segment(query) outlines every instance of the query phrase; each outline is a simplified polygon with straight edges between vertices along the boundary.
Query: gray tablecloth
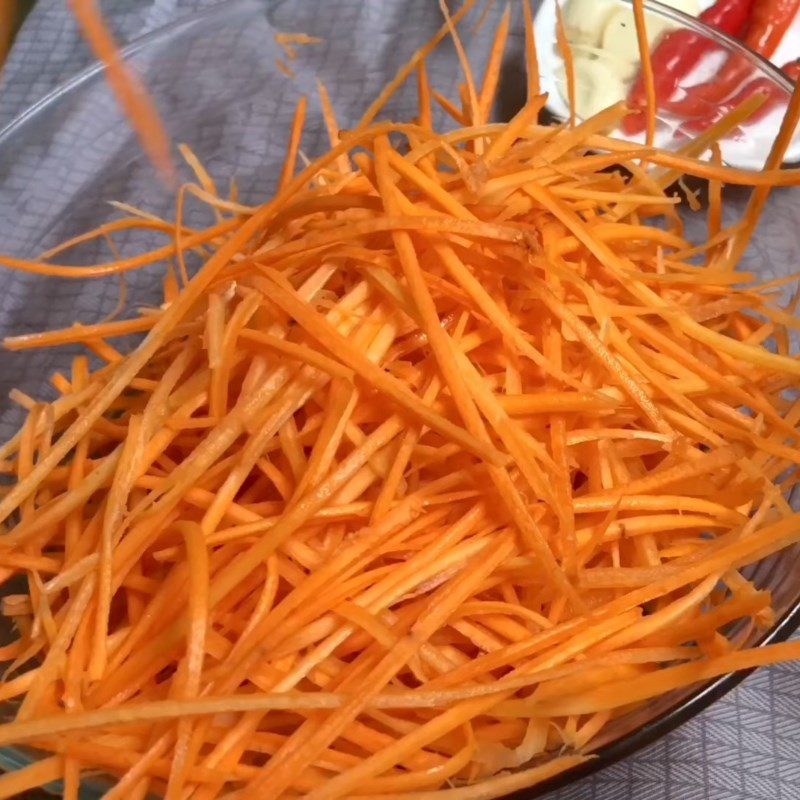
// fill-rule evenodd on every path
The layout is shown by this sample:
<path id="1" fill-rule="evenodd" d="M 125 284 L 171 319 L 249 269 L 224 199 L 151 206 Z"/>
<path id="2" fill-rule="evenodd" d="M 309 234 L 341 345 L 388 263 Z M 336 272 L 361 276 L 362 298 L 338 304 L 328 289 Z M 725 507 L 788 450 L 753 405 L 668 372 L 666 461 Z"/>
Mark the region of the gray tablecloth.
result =
<path id="1" fill-rule="evenodd" d="M 648 748 L 570 787 L 554 793 L 551 800 L 797 800 L 800 796 L 800 665 L 787 665 L 759 671 L 738 689 L 713 705 L 709 710 Z M 420 40 L 419 31 L 438 24 L 436 0 L 261 0 L 269 20 L 279 31 L 335 30 L 340 52 L 322 45 L 313 56 L 320 65 L 340 58 L 342 36 L 351 36 L 365 62 L 361 74 L 378 83 L 393 61 L 384 54 L 402 51 L 411 31 Z M 62 0 L 39 0 L 23 27 L 0 80 L 0 125 L 4 124 L 92 61 Z M 213 0 L 102 0 L 103 10 L 120 40 L 127 41 L 201 7 L 211 5 Z M 367 98 L 363 97 L 364 81 L 339 82 L 336 93 L 357 111 Z M 328 72 L 337 70 L 337 63 L 327 63 Z"/>

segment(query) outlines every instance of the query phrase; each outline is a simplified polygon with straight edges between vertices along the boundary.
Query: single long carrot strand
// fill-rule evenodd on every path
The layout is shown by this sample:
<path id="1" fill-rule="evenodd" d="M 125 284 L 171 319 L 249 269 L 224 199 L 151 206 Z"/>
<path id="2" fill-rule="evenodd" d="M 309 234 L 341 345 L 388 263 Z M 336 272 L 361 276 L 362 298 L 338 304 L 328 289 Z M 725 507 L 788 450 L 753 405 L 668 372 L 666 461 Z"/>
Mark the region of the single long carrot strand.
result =
<path id="1" fill-rule="evenodd" d="M 656 96 L 654 75 L 647 32 L 647 23 L 643 0 L 633 0 L 633 7 L 641 67 L 641 72 L 645 88 L 646 102 L 646 146 L 652 146 L 655 137 L 657 102 Z"/>
<path id="2" fill-rule="evenodd" d="M 50 347 L 65 344 L 76 343 L 95 338 L 109 338 L 119 336 L 124 336 L 149 330 L 157 319 L 157 315 L 149 315 L 128 320 L 104 322 L 94 325 L 85 325 L 77 324 L 59 331 L 49 331 L 45 333 L 7 337 L 2 341 L 5 348 L 13 351 L 41 347 Z"/>
<path id="3" fill-rule="evenodd" d="M 296 163 L 301 141 L 302 134 L 305 123 L 307 108 L 307 98 L 302 95 L 296 107 L 290 132 L 289 142 L 287 148 L 287 152 L 279 181 L 279 190 L 288 185 L 294 175 Z"/>
<path id="4" fill-rule="evenodd" d="M 178 266 L 178 273 L 184 285 L 188 284 L 189 278 L 188 273 L 182 240 L 183 218 L 183 213 L 186 185 L 185 183 L 178 189 L 176 208 L 176 219 L 174 236 Z M 124 273 L 122 273 L 120 278 L 124 277 Z"/>
<path id="5" fill-rule="evenodd" d="M 139 269 L 170 257 L 176 253 L 178 248 L 177 244 L 173 243 L 145 254 L 97 266 L 72 266 L 53 264 L 43 261 L 30 261 L 0 255 L 0 264 L 8 268 L 39 275 L 72 279 L 101 278 L 113 274 L 118 274 Z M 215 239 L 221 234 L 234 229 L 237 223 L 233 221 L 226 221 L 217 228 L 186 236 L 182 241 L 183 250 Z"/>
<path id="6" fill-rule="evenodd" d="M 444 18 L 451 39 L 455 47 L 464 76 L 466 89 L 467 107 L 462 109 L 462 113 L 475 124 L 479 124 L 480 107 L 477 89 L 468 57 L 456 27 L 456 20 L 450 13 L 446 0 L 438 0 L 440 9 Z"/>
<path id="7" fill-rule="evenodd" d="M 202 668 L 205 655 L 205 640 L 208 627 L 208 587 L 209 571 L 208 554 L 200 525 L 190 523 L 182 526 L 189 567 L 190 595 L 190 625 L 187 640 L 184 675 L 182 677 L 182 692 L 187 698 L 198 697 L 201 688 Z M 192 767 L 188 762 L 190 737 L 192 731 L 191 722 L 183 719 L 178 727 L 173 761 L 166 793 L 166 797 L 180 797 L 186 778 L 186 771 Z"/>
<path id="8" fill-rule="evenodd" d="M 561 756 L 547 764 L 517 773 L 495 778 L 488 782 L 483 786 L 442 789 L 431 792 L 416 792 L 415 797 L 419 800 L 437 800 L 441 797 L 445 800 L 490 800 L 501 797 L 522 787 L 530 785 L 532 781 L 538 782 L 547 780 L 562 772 L 578 766 L 589 759 L 583 756 Z M 363 796 L 371 800 L 375 800 L 379 797 L 395 800 L 405 795 L 389 794 Z"/>
<path id="9" fill-rule="evenodd" d="M 418 104 L 419 108 L 418 123 L 425 128 L 432 128 L 431 88 L 425 63 L 421 62 L 417 69 Z"/>
<path id="10" fill-rule="evenodd" d="M 507 6 L 496 31 L 495 37 L 478 99 L 481 121 L 489 121 L 493 102 L 495 98 L 500 77 L 500 72 L 510 25 L 511 13 L 511 7 Z"/>
<path id="11" fill-rule="evenodd" d="M 106 69 L 107 79 L 127 117 L 136 130 L 142 146 L 154 164 L 170 182 L 174 179 L 175 169 L 171 156 L 169 139 L 154 103 L 141 84 L 130 66 L 123 61 L 112 36 L 105 24 L 94 0 L 70 0 L 72 11 L 82 30 L 84 37 Z"/>
<path id="12" fill-rule="evenodd" d="M 329 141 L 332 147 L 340 142 L 340 131 L 339 127 L 329 93 L 325 85 L 319 80 L 317 86 L 323 115 L 328 133 Z M 337 161 L 337 165 L 340 172 L 345 173 L 350 172 L 350 163 L 346 154 L 342 154 Z"/>
<path id="13" fill-rule="evenodd" d="M 0 777 L 0 798 L 10 798 L 17 797 L 28 790 L 35 789 L 56 780 L 61 776 L 63 769 L 63 759 L 59 756 L 53 756 L 39 761 L 35 761 L 27 766 L 11 772 L 7 772 Z"/>
<path id="14" fill-rule="evenodd" d="M 526 66 L 528 101 L 541 94 L 539 67 L 539 61 L 536 48 L 536 42 L 534 28 L 533 16 L 529 0 L 524 0 L 523 6 L 525 33 L 525 49 L 526 55 L 525 60 Z"/>

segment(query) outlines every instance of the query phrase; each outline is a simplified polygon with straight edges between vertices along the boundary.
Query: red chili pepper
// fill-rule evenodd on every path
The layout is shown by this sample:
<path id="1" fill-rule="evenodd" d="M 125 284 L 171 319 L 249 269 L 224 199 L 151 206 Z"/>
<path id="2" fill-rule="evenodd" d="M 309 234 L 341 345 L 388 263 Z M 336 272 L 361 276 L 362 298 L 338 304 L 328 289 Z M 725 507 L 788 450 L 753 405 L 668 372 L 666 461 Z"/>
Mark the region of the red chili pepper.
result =
<path id="1" fill-rule="evenodd" d="M 704 117 L 710 114 L 746 80 L 750 77 L 753 71 L 752 64 L 742 56 L 736 55 L 731 55 L 723 68 L 712 81 L 694 86 L 686 90 L 685 98 L 668 104 L 669 110 L 675 115 L 685 118 Z"/>
<path id="2" fill-rule="evenodd" d="M 766 57 L 770 57 L 774 53 L 794 19 L 800 8 L 800 0 L 756 0 L 745 40 L 748 46 L 756 52 Z"/>
<path id="3" fill-rule="evenodd" d="M 761 93 L 766 95 L 766 100 L 747 120 L 748 124 L 759 121 L 772 111 L 781 100 L 785 98 L 778 86 L 769 78 L 763 77 L 754 80 L 745 86 L 731 98 L 723 103 L 716 106 L 712 114 L 686 121 L 681 127 L 686 132 L 697 133 L 706 130 L 733 110 L 743 102 L 752 96 Z"/>
<path id="4" fill-rule="evenodd" d="M 670 110 L 679 116 L 689 118 L 707 115 L 740 86 L 753 71 L 751 64 L 742 56 L 732 54 L 721 71 L 712 81 L 692 87 L 687 92 L 686 98 L 670 105 Z M 744 43 L 756 52 L 768 58 L 772 55 L 800 9 L 800 0 L 756 0 Z"/>
<path id="5" fill-rule="evenodd" d="M 717 0 L 719 1 L 698 16 L 700 20 L 724 33 L 736 37 L 740 36 L 751 16 L 753 6 L 758 0 Z"/>
<path id="6" fill-rule="evenodd" d="M 686 77 L 704 56 L 716 49 L 716 45 L 707 37 L 689 30 L 678 30 L 667 34 L 653 51 L 652 61 L 655 84 L 656 100 L 659 105 L 669 100 L 682 79 Z M 738 37 L 743 33 L 755 0 L 720 0 L 700 15 L 700 20 L 729 35 Z M 641 71 L 629 92 L 628 104 L 631 109 L 644 109 L 646 105 L 646 91 Z M 645 126 L 644 114 L 632 113 L 623 120 L 623 130 L 630 135 L 641 132 Z"/>
<path id="7" fill-rule="evenodd" d="M 796 60 L 788 63 L 782 67 L 782 70 L 794 84 L 800 81 L 800 57 Z"/>
<path id="8" fill-rule="evenodd" d="M 748 125 L 759 121 L 782 106 L 786 106 L 788 102 L 787 93 L 771 79 L 766 77 L 761 77 L 752 81 L 744 87 L 733 97 L 717 107 L 712 115 L 688 121 L 680 127 L 684 132 L 696 134 L 705 130 L 728 114 L 752 96 L 758 93 L 764 94 L 766 98 L 763 104 L 746 121 Z M 784 65 L 782 71 L 794 82 L 800 81 L 800 59 Z"/>

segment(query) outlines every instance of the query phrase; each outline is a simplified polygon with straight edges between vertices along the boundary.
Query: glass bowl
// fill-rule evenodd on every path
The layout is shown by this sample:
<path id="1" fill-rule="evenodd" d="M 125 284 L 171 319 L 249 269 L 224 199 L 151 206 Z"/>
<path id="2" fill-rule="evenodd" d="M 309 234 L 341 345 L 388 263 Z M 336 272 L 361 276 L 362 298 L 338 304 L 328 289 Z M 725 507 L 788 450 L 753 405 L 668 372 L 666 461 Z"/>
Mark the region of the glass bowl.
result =
<path id="1" fill-rule="evenodd" d="M 283 20 L 266 17 L 254 0 L 235 0 L 186 18 L 135 41 L 124 53 L 149 86 L 175 142 L 187 142 L 218 182 L 234 179 L 242 202 L 261 202 L 270 195 L 279 174 L 295 103 L 302 92 L 313 96 L 317 76 L 329 86 L 343 127 L 353 123 L 392 73 L 441 23 L 433 3 L 419 14 L 425 23 L 395 29 L 395 48 L 370 43 L 359 49 L 348 45 L 376 21 L 363 17 L 340 23 L 336 13 L 299 0 L 305 32 L 331 38 L 329 48 L 312 50 L 294 66 L 298 77 L 289 80 L 276 61 L 286 56 L 273 39 Z M 55 90 L 0 132 L 0 245 L 4 254 L 30 258 L 119 214 L 108 201 L 121 201 L 169 218 L 175 211 L 174 187 L 164 186 L 142 155 L 135 137 L 124 122 L 97 65 Z M 116 307 L 120 291 L 116 280 L 75 281 L 48 279 L 1 270 L 0 277 L 0 334 L 22 333 L 99 320 Z M 738 673 L 665 697 L 613 722 L 591 746 L 598 757 L 551 783 L 516 795 L 531 798 L 572 782 L 656 740 L 734 687 L 744 676 Z M 774 191 L 742 267 L 766 279 L 791 274 L 800 248 L 800 188 Z M 52 397 L 48 376 L 67 365 L 76 351 L 65 348 L 25 353 L 0 352 L 0 441 L 6 441 L 22 418 L 7 397 L 14 386 L 34 396 Z M 768 632 L 746 633 L 742 644 L 755 646 L 786 639 L 800 623 L 800 548 L 795 546 L 753 567 L 750 575 L 759 587 L 772 592 L 777 622 Z M 700 35 L 748 67 L 748 79 L 764 79 L 785 103 L 791 87 L 775 68 L 733 41 L 672 10 L 653 3 L 647 17 Z M 513 114 L 524 91 L 521 19 L 515 18 L 496 111 L 501 119 Z M 432 80 L 449 97 L 457 95 L 458 71 L 452 47 L 443 46 L 428 64 Z M 147 305 L 161 289 L 158 268 L 127 275 L 128 305 Z M 540 13 L 538 18 L 543 86 L 559 92 L 553 44 Z M 466 48 L 476 63 L 485 63 L 491 43 L 492 23 L 463 26 Z M 311 156 L 325 147 L 324 125 L 318 105 L 312 100 L 302 149 Z M 102 240 L 59 256 L 60 262 L 82 264 L 109 258 Z M 397 94 L 385 115 L 408 119 L 415 113 L 414 85 Z M 22 748 L 0 748 L 0 768 L 11 770 L 28 764 L 37 755 Z M 722 150 L 726 159 L 736 162 L 753 131 L 742 125 Z M 116 241 L 123 257 L 155 244 L 140 230 Z M 726 189 L 727 222 L 736 221 L 746 207 L 747 191 Z M 705 231 L 704 216 L 685 212 L 688 238 L 700 241 Z M 103 793 L 102 780 L 85 783 L 82 796 L 93 799 Z M 187 208 L 187 224 L 202 224 L 198 208 Z M 0 645 L 12 636 L 9 622 L 3 618 Z M 672 135 L 667 144 L 680 148 L 685 140 Z M 9 702 L 0 711 L 6 719 L 15 712 Z M 607 0 L 623 8 L 626 0 Z"/>

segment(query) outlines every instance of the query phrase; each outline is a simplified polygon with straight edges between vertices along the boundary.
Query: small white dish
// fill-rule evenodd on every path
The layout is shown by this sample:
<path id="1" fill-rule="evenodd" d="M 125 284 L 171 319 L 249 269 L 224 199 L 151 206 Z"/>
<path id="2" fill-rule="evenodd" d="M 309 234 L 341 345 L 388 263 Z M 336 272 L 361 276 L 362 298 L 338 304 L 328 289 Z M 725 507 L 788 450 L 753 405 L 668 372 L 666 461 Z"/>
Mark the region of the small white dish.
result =
<path id="1" fill-rule="evenodd" d="M 560 1 L 563 9 L 566 0 L 542 0 L 535 18 L 535 34 L 540 67 L 542 91 L 548 93 L 547 109 L 556 117 L 565 119 L 569 116 L 564 64 L 556 43 L 557 18 L 556 3 Z M 741 168 L 757 169 L 762 167 L 781 122 L 782 110 L 776 109 L 755 123 L 743 127 L 744 135 L 727 137 L 720 145 L 725 163 Z M 592 76 L 595 85 L 602 81 L 601 88 L 594 97 L 590 87 L 586 87 L 587 110 L 594 112 L 626 97 L 629 81 L 634 79 L 638 70 L 637 66 L 625 82 L 620 78 L 618 69 L 608 69 L 607 63 L 619 56 L 603 50 L 595 63 L 598 74 Z M 800 57 L 800 12 L 770 60 L 777 68 Z M 704 58 L 688 78 L 689 85 L 703 82 L 714 75 L 724 58 L 719 52 Z M 674 134 L 676 128 L 661 118 L 655 141 L 656 145 L 673 149 L 680 145 Z M 656 14 L 661 18 L 681 19 L 682 15 L 655 2 L 648 4 L 649 14 Z M 800 161 L 800 129 L 787 154 L 787 162 Z M 644 133 L 632 135 L 623 134 L 625 138 L 636 143 L 644 143 Z M 715 0 L 698 0 L 701 12 L 714 4 Z M 622 8 L 626 0 L 614 0 Z M 619 130 L 613 135 L 623 135 Z M 609 0 L 597 0 L 598 4 Z"/>

